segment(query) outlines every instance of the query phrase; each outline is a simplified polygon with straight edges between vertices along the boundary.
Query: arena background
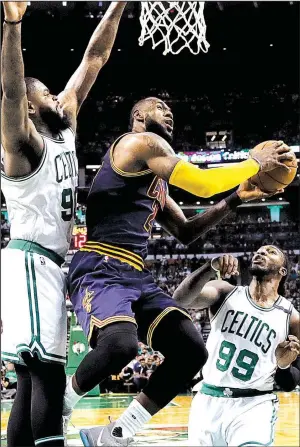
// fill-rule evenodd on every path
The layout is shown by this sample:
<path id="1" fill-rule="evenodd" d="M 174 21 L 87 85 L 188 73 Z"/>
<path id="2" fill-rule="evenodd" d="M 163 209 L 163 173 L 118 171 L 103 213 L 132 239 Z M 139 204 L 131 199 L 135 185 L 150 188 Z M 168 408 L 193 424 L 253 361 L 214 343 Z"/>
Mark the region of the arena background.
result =
<path id="1" fill-rule="evenodd" d="M 157 96 L 166 101 L 174 113 L 175 125 L 174 149 L 183 157 L 205 168 L 243 160 L 254 145 L 265 140 L 282 139 L 293 148 L 299 163 L 300 155 L 299 110 L 299 2 L 207 2 L 205 9 L 207 39 L 210 44 L 209 53 L 193 56 L 186 50 L 176 56 L 163 56 L 160 47 L 153 51 L 148 41 L 142 48 L 137 44 L 140 31 L 139 16 L 140 2 L 128 2 L 110 60 L 101 73 L 79 116 L 78 136 L 79 178 L 79 202 L 72 243 L 64 268 L 67 274 L 69 263 L 75 251 L 83 245 L 86 239 L 84 198 L 103 156 L 114 139 L 128 129 L 130 109 L 135 101 L 145 96 Z M 299 260 L 300 238 L 300 182 L 298 173 L 293 183 L 283 194 L 266 200 L 244 205 L 201 239 L 188 247 L 178 243 L 166 234 L 156 224 L 149 246 L 148 265 L 161 287 L 171 294 L 186 275 L 218 253 L 236 253 L 240 261 L 241 276 L 237 279 L 238 284 L 246 284 L 248 280 L 247 268 L 252 252 L 264 243 L 276 244 L 289 253 L 291 268 L 286 295 L 300 312 L 300 273 Z M 93 30 L 107 8 L 110 2 L 30 2 L 22 28 L 22 41 L 26 75 L 36 77 L 46 84 L 54 94 L 61 91 L 78 64 Z M 70 428 L 71 445 L 79 445 L 77 434 L 80 426 L 106 423 L 106 414 L 117 415 L 131 399 L 130 395 L 102 393 L 136 392 L 134 385 L 125 384 L 121 376 L 109 378 L 101 388 L 101 398 L 98 389 L 75 410 L 73 421 L 75 427 Z M 191 384 L 187 384 L 184 397 L 179 397 L 161 413 L 139 439 L 139 443 L 153 443 L 184 444 L 188 411 L 190 400 Z M 279 393 L 282 402 L 275 445 L 299 445 L 299 393 Z M 71 373 L 87 351 L 86 341 L 76 325 L 69 300 L 69 355 L 68 372 Z M 226 195 L 215 196 L 211 199 L 201 199 L 172 187 L 170 193 L 188 216 L 203 211 Z M 9 239 L 9 224 L 4 197 L 1 193 L 1 248 L 5 247 Z M 206 339 L 210 329 L 206 311 L 198 312 L 191 310 L 196 326 Z M 3 400 L 1 410 L 1 430 L 4 438 L 11 402 Z M 140 352 L 150 364 L 159 363 L 159 356 L 141 345 Z M 8 364 L 6 372 L 14 384 L 13 373 Z"/>

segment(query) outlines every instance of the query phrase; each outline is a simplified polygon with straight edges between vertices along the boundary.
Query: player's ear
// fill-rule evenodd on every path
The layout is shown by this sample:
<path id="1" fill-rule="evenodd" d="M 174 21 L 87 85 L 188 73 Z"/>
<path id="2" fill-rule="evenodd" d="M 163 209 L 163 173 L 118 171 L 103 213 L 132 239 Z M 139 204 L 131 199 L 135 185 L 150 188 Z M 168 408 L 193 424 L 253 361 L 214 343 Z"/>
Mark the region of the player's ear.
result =
<path id="1" fill-rule="evenodd" d="M 279 272 L 283 277 L 287 275 L 287 269 L 285 267 L 281 267 L 279 271 Z"/>
<path id="2" fill-rule="evenodd" d="M 30 101 L 28 101 L 28 112 L 30 116 L 31 114 L 31 116 L 36 114 L 36 111 L 34 106 L 32 102 Z"/>
<path id="3" fill-rule="evenodd" d="M 145 118 L 144 114 L 139 110 L 137 110 L 139 109 L 135 110 L 133 115 L 135 120 L 140 122 L 144 122 Z"/>

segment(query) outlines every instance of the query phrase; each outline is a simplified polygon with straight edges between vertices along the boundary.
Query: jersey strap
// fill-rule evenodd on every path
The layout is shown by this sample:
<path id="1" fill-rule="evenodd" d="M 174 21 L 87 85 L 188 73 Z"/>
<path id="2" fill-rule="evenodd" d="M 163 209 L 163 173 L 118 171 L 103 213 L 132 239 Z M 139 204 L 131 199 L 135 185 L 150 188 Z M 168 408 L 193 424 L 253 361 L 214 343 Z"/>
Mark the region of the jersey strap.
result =
<path id="1" fill-rule="evenodd" d="M 203 382 L 202 387 L 200 390 L 201 393 L 204 394 L 216 397 L 238 398 L 241 397 L 252 397 L 272 393 L 272 391 L 268 390 L 262 391 L 254 389 L 242 389 L 236 388 L 222 387 L 211 385 Z"/>
<path id="2" fill-rule="evenodd" d="M 18 249 L 24 251 L 38 254 L 44 256 L 48 258 L 60 267 L 64 263 L 64 259 L 56 253 L 51 250 L 45 248 L 39 244 L 38 244 L 34 242 L 21 239 L 13 239 L 12 241 L 11 239 L 7 245 L 7 248 L 14 249 Z"/>

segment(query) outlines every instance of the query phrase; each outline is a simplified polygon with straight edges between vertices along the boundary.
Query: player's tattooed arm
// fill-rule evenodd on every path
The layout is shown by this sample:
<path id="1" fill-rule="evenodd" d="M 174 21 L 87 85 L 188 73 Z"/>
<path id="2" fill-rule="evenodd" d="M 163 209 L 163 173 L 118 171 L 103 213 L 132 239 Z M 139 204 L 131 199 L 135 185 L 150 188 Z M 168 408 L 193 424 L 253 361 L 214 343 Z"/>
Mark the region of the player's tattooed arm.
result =
<path id="1" fill-rule="evenodd" d="M 1 80 L 3 93 L 1 107 L 1 134 L 2 144 L 5 151 L 5 171 L 7 175 L 14 176 L 19 176 L 26 175 L 31 172 L 31 166 L 26 156 L 30 152 L 33 157 L 32 150 L 38 155 L 41 155 L 43 148 L 43 142 L 29 117 L 29 109 L 24 76 L 24 66 L 21 43 L 21 20 L 26 11 L 27 2 L 3 2 L 4 16 L 2 49 L 1 54 Z"/>
<path id="2" fill-rule="evenodd" d="M 210 312 L 214 314 L 228 293 L 229 293 L 235 288 L 226 281 L 219 279 L 215 280 L 216 276 L 223 278 L 230 276 L 235 276 L 239 274 L 238 269 L 238 264 L 237 259 L 230 255 L 224 255 L 211 261 L 210 261 L 188 276 L 179 286 L 175 291 L 173 297 L 181 306 L 199 309 L 210 308 Z"/>
<path id="3" fill-rule="evenodd" d="M 142 132 L 138 133 L 130 134 L 122 138 L 120 142 L 116 146 L 114 152 L 114 164 L 120 169 L 127 172 L 136 172 L 150 168 L 153 172 L 164 180 L 168 181 L 176 165 L 180 160 L 166 140 L 155 134 L 150 132 Z"/>
<path id="4" fill-rule="evenodd" d="M 247 160 L 234 166 L 224 167 L 206 170 L 200 169 L 196 166 L 177 157 L 169 144 L 162 138 L 156 134 L 149 132 L 140 132 L 123 138 L 116 148 L 116 153 L 118 153 L 118 147 L 122 148 L 120 157 L 116 163 L 117 167 L 126 171 L 119 163 L 127 165 L 130 172 L 134 172 L 149 168 L 157 175 L 171 184 L 191 193 L 199 197 L 210 197 L 218 193 L 229 190 L 248 179 L 258 172 L 259 166 L 257 162 L 252 159 Z M 127 146 L 127 155 L 122 149 Z M 248 191 L 247 194 L 253 197 L 253 193 Z"/>
<path id="5" fill-rule="evenodd" d="M 127 2 L 112 2 L 106 12 L 103 18 L 95 30 L 89 42 L 81 63 L 66 85 L 65 91 L 60 94 L 59 99 L 66 113 L 70 115 L 74 127 L 76 123 L 76 117 L 82 104 L 86 98 L 89 92 L 96 80 L 99 72 L 108 60 L 110 56 L 115 40 L 121 17 Z"/>

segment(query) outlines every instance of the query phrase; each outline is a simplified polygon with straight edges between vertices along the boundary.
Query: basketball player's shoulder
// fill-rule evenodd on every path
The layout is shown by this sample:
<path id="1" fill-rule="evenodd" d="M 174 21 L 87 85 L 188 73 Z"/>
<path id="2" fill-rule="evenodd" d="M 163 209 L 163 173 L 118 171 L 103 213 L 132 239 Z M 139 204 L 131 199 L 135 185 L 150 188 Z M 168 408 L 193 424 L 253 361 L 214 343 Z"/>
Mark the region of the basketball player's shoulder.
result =
<path id="1" fill-rule="evenodd" d="M 165 139 L 155 133 L 151 132 L 130 132 L 132 133 L 125 134 L 120 141 L 120 143 L 127 144 L 137 145 L 138 146 L 152 149 L 162 145 L 165 146 L 169 146 L 169 145 Z"/>
<path id="2" fill-rule="evenodd" d="M 73 145 L 75 144 L 76 136 L 75 132 L 70 125 L 69 127 L 65 129 L 62 133 L 63 137 L 67 144 Z"/>
<path id="3" fill-rule="evenodd" d="M 296 310 L 293 305 L 291 301 L 290 301 L 286 298 L 284 296 L 280 296 L 277 301 L 277 303 L 285 309 L 286 309 L 291 313 L 293 312 L 293 308 L 296 312 Z"/>

